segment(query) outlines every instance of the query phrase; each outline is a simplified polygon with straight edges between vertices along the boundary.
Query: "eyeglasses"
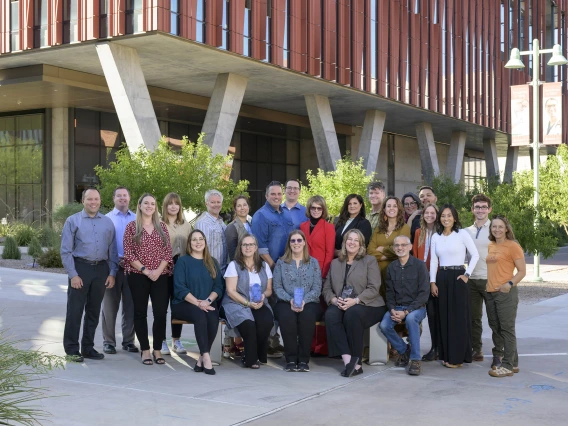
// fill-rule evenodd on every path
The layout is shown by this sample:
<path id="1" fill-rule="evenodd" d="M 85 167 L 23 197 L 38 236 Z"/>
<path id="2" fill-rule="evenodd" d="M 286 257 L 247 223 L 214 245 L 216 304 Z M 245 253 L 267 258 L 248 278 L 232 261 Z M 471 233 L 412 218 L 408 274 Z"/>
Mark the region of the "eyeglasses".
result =
<path id="1" fill-rule="evenodd" d="M 311 205 L 310 210 L 317 211 L 323 211 L 323 207 L 313 206 L 312 207 Z"/>
<path id="2" fill-rule="evenodd" d="M 404 207 L 413 207 L 411 206 L 418 204 L 414 201 L 413 201 L 409 203 L 404 203 Z"/>
<path id="3" fill-rule="evenodd" d="M 474 206 L 473 209 L 476 210 L 488 210 L 489 208 L 489 206 Z"/>
<path id="4" fill-rule="evenodd" d="M 243 246 L 241 247 L 248 248 L 254 248 L 256 245 L 256 243 L 245 243 L 241 245 Z"/>
<path id="5" fill-rule="evenodd" d="M 191 242 L 203 242 L 206 240 L 203 238 L 199 238 L 195 239 L 191 239 Z"/>
<path id="6" fill-rule="evenodd" d="M 408 243 L 404 244 L 395 244 L 392 246 L 396 249 L 397 248 L 403 248 L 409 245 Z"/>
<path id="7" fill-rule="evenodd" d="M 299 243 L 298 244 L 303 242 L 304 240 L 300 238 L 301 239 L 290 239 L 290 242 L 293 244 Z"/>
<path id="8" fill-rule="evenodd" d="M 285 187 L 286 190 L 293 191 L 298 191 L 301 189 L 298 187 L 294 187 L 289 186 Z"/>

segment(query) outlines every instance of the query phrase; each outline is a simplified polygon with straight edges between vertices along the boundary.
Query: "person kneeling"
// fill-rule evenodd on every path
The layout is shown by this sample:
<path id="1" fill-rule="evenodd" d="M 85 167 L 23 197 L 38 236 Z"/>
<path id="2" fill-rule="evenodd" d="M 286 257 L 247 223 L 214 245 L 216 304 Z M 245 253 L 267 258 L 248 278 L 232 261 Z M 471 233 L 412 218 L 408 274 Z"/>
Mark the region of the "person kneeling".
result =
<path id="1" fill-rule="evenodd" d="M 204 234 L 199 230 L 194 230 L 189 234 L 187 249 L 187 255 L 180 257 L 174 268 L 174 299 L 172 303 L 172 317 L 193 323 L 196 338 L 200 353 L 200 357 L 195 363 L 194 371 L 214 375 L 215 373 L 210 356 L 210 351 L 216 336 L 219 325 L 219 314 L 216 301 L 223 293 L 223 280 L 219 265 L 215 259 L 210 256 Z"/>
<path id="2" fill-rule="evenodd" d="M 420 338 L 420 325 L 426 315 L 425 305 L 428 299 L 429 291 L 429 284 L 428 271 L 425 264 L 409 254 L 412 247 L 409 237 L 403 236 L 395 238 L 393 247 L 398 258 L 388 266 L 386 278 L 386 302 L 388 310 L 380 324 L 380 328 L 382 332 L 394 348 L 398 351 L 399 356 L 394 365 L 404 367 L 408 366 L 407 371 L 409 375 L 420 375 L 421 371 Z M 408 332 L 410 345 L 406 344 L 394 329 L 400 322 L 405 321 Z"/>

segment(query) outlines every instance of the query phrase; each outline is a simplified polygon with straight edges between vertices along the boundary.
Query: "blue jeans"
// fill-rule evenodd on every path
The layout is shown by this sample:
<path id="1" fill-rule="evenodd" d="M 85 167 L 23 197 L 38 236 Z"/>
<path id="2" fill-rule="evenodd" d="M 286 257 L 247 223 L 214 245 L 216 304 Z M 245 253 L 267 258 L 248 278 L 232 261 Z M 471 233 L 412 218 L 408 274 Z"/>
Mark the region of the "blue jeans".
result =
<path id="1" fill-rule="evenodd" d="M 424 306 L 412 312 L 404 319 L 409 336 L 408 339 L 411 346 L 410 360 L 421 360 L 420 347 L 420 325 L 426 315 L 426 310 Z M 391 314 L 389 310 L 384 316 L 379 326 L 382 332 L 394 348 L 401 354 L 406 351 L 406 344 L 393 328 L 398 324 L 391 319 Z M 396 306 L 395 311 L 403 311 L 407 309 L 407 306 Z"/>

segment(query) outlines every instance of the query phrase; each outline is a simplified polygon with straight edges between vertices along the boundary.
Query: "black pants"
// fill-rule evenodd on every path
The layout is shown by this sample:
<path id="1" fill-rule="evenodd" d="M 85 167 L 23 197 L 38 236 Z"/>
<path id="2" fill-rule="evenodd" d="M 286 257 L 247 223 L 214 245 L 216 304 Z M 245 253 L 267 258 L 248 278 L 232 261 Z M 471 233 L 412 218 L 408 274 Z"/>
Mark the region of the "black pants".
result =
<path id="1" fill-rule="evenodd" d="M 426 306 L 428 321 L 429 328 L 431 337 L 431 348 L 438 351 L 439 343 L 440 342 L 439 338 L 440 328 L 438 314 L 439 309 L 438 305 L 439 299 L 430 295 Z"/>
<path id="2" fill-rule="evenodd" d="M 269 308 L 264 305 L 259 310 L 251 309 L 255 321 L 246 320 L 237 326 L 237 328 L 244 341 L 245 366 L 250 367 L 259 360 L 265 364 L 267 361 L 268 340 L 274 321 L 273 315 Z"/>
<path id="3" fill-rule="evenodd" d="M 219 325 L 219 312 L 214 301 L 213 306 L 216 310 L 205 312 L 198 307 L 186 301 L 183 301 L 172 306 L 172 316 L 178 319 L 194 323 L 194 331 L 201 356 L 205 353 L 209 353 L 217 333 Z"/>
<path id="4" fill-rule="evenodd" d="M 173 276 L 168 276 L 169 303 L 171 315 L 170 321 L 171 327 L 171 338 L 180 338 L 182 330 L 182 324 L 175 324 L 171 323 L 171 319 L 183 319 L 177 317 L 173 312 L 173 307 L 172 303 L 174 296 L 174 281 Z M 164 336 L 166 336 L 166 332 L 164 330 Z"/>
<path id="5" fill-rule="evenodd" d="M 134 324 L 136 335 L 140 344 L 140 349 L 143 351 L 150 349 L 148 334 L 147 312 L 148 308 L 148 300 L 151 299 L 154 320 L 152 329 L 154 350 L 161 350 L 162 342 L 165 338 L 166 321 L 169 298 L 167 280 L 167 275 L 161 275 L 155 282 L 151 280 L 145 275 L 137 273 L 130 273 L 128 276 L 128 283 L 130 287 L 134 306 Z"/>
<path id="6" fill-rule="evenodd" d="M 325 318 L 329 357 L 332 357 L 349 354 L 353 357 L 358 357 L 361 362 L 363 351 L 363 340 L 365 330 L 381 321 L 387 311 L 386 306 L 378 307 L 372 307 L 361 305 L 354 305 L 346 311 L 340 310 L 336 305 L 330 305 L 325 313 Z"/>
<path id="7" fill-rule="evenodd" d="M 288 302 L 279 301 L 274 308 L 274 312 L 279 324 L 284 344 L 286 361 L 296 363 L 303 362 L 308 363 L 310 358 L 310 353 L 311 345 L 315 329 L 315 324 L 322 314 L 322 309 L 319 303 L 309 303 L 305 304 L 303 311 L 298 313 L 292 311 L 290 303 Z"/>
<path id="8" fill-rule="evenodd" d="M 106 280 L 109 275 L 109 267 L 107 263 L 103 262 L 96 265 L 91 265 L 75 260 L 75 266 L 76 270 L 83 283 L 83 287 L 76 289 L 71 286 L 71 280 L 69 280 L 68 290 L 66 319 L 64 331 L 63 342 L 65 353 L 70 354 L 79 351 L 79 337 L 82 317 L 84 312 L 83 327 L 83 335 L 81 341 L 81 352 L 89 352 L 94 346 L 94 337 L 99 321 L 101 306 L 106 289 L 105 284 Z"/>

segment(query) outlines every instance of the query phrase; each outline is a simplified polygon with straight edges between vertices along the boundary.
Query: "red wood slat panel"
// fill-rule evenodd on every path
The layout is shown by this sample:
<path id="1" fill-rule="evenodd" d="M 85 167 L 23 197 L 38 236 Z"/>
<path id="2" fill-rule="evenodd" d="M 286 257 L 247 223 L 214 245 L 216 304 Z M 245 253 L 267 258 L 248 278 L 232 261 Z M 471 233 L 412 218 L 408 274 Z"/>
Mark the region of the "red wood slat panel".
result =
<path id="1" fill-rule="evenodd" d="M 371 6 L 370 1 L 364 1 L 364 8 L 364 36 L 363 47 L 365 59 L 363 66 L 363 79 L 364 83 L 363 86 L 364 90 L 371 92 L 372 91 L 371 78 L 371 64 L 372 60 L 371 49 Z"/>
<path id="2" fill-rule="evenodd" d="M 286 0 L 272 0 L 272 12 L 270 36 L 271 38 L 271 49 L 272 55 L 271 62 L 277 65 L 285 66 L 284 59 L 284 52 L 283 48 L 284 44 L 285 21 L 286 7 Z"/>
<path id="3" fill-rule="evenodd" d="M 442 25 L 434 25 L 430 26 L 429 37 L 429 47 L 428 52 L 429 56 L 428 79 L 429 88 L 428 89 L 428 108 L 433 111 L 441 112 L 442 92 L 439 90 L 443 87 L 441 83 L 442 51 Z"/>
<path id="4" fill-rule="evenodd" d="M 421 15 L 412 13 L 410 17 L 410 30 L 409 34 L 410 38 L 410 61 L 409 65 L 410 69 L 410 77 L 409 81 L 410 97 L 409 102 L 413 105 L 419 106 L 419 95 L 420 89 L 424 87 L 421 83 L 420 78 L 421 52 Z"/>
<path id="5" fill-rule="evenodd" d="M 222 46 L 223 27 L 222 29 L 223 15 L 223 0 L 208 0 L 205 4 L 205 18 L 206 22 L 205 27 L 205 40 L 206 44 L 217 47 Z M 238 27 L 241 34 L 244 29 L 244 14 L 245 12 L 244 1 L 242 1 L 242 7 L 239 16 L 242 17 L 243 24 Z M 243 41 L 242 36 L 241 38 L 241 44 Z"/>
<path id="6" fill-rule="evenodd" d="M 445 52 L 446 52 L 445 65 L 445 78 L 444 85 L 445 89 L 444 98 L 444 104 L 441 112 L 453 117 L 452 102 L 453 92 L 452 75 L 453 73 L 451 64 L 453 60 L 452 53 L 452 40 L 455 35 L 454 32 L 454 0 L 447 0 L 446 5 L 446 32 L 444 42 L 446 47 Z"/>
<path id="7" fill-rule="evenodd" d="M 305 72 L 307 68 L 307 63 L 306 59 L 307 51 L 307 6 L 304 0 L 290 0 L 289 29 L 289 34 L 290 68 L 297 71 Z"/>
<path id="8" fill-rule="evenodd" d="M 363 70 L 363 55 L 365 39 L 365 0 L 352 0 L 352 20 L 351 24 L 352 28 L 352 36 L 351 51 L 352 55 L 351 62 L 351 66 L 352 70 L 351 75 L 351 85 L 359 89 L 364 89 L 364 80 L 365 70 Z"/>
<path id="9" fill-rule="evenodd" d="M 196 40 L 196 20 L 195 20 L 197 12 L 197 0 L 187 0 L 180 2 L 180 36 L 187 39 Z"/>
<path id="10" fill-rule="evenodd" d="M 62 44 L 62 36 L 63 28 L 62 30 L 63 12 L 63 0 L 52 0 L 49 2 L 48 21 L 49 25 L 48 38 L 48 43 L 50 46 Z"/>
<path id="11" fill-rule="evenodd" d="M 5 1 L 0 1 L 0 54 L 10 52 L 10 47 L 9 19 L 10 11 L 9 2 Z"/>
<path id="12" fill-rule="evenodd" d="M 480 36 L 482 35 L 481 21 L 482 15 L 482 2 L 469 0 L 473 5 L 475 12 L 475 24 L 474 29 L 475 45 L 476 69 L 475 79 L 476 85 L 475 108 L 476 115 L 475 116 L 475 123 L 482 124 L 481 119 L 481 106 L 482 90 L 481 83 L 482 67 L 480 51 L 481 52 Z"/>
<path id="13" fill-rule="evenodd" d="M 400 17 L 400 39 L 399 62 L 399 68 L 400 72 L 399 77 L 399 99 L 404 102 L 408 102 L 406 94 L 408 86 L 407 81 L 408 56 L 409 44 L 409 16 L 410 12 L 407 3 L 401 2 Z"/>
<path id="14" fill-rule="evenodd" d="M 308 73 L 315 76 L 319 76 L 321 72 L 322 44 L 322 19 L 321 0 L 308 0 L 307 21 L 307 69 Z"/>
<path id="15" fill-rule="evenodd" d="M 487 96 L 488 126 L 494 128 L 496 127 L 496 112 L 494 109 L 494 98 L 495 94 L 494 89 L 495 78 L 494 71 L 496 66 L 501 66 L 496 63 L 496 53 L 500 48 L 500 44 L 496 48 L 496 28 L 499 25 L 495 17 L 500 15 L 500 5 L 494 2 L 489 1 L 489 39 L 488 43 L 489 49 L 488 54 L 489 62 L 488 60 L 487 82 Z"/>
<path id="16" fill-rule="evenodd" d="M 99 0 L 79 0 L 79 6 L 78 10 L 79 20 L 79 41 L 85 41 L 99 38 L 100 32 L 99 33 L 100 25 L 100 9 Z"/>
<path id="17" fill-rule="evenodd" d="M 19 7 L 19 12 L 20 32 L 19 36 L 20 40 L 20 49 L 23 50 L 33 49 L 33 0 L 20 0 Z"/>
<path id="18" fill-rule="evenodd" d="M 229 19 L 230 17 L 229 34 L 230 40 L 229 45 L 232 52 L 243 54 L 243 47 L 244 38 L 243 40 L 244 24 L 245 0 L 233 0 L 229 2 L 230 8 Z"/>
<path id="19" fill-rule="evenodd" d="M 351 25 L 350 18 L 350 0 L 337 0 L 337 19 L 338 23 L 337 32 L 337 79 L 340 84 L 345 85 L 349 85 L 351 80 L 350 69 L 350 40 L 351 36 L 350 29 Z"/>
<path id="20" fill-rule="evenodd" d="M 389 45 L 388 86 L 388 96 L 396 100 L 400 100 L 399 85 L 399 63 L 400 41 L 400 13 L 401 5 L 399 0 L 391 0 L 389 29 L 390 31 Z"/>
<path id="21" fill-rule="evenodd" d="M 125 34 L 125 20 L 126 22 L 125 14 L 126 0 L 109 0 L 109 36 L 112 37 Z"/>
<path id="22" fill-rule="evenodd" d="M 430 45 L 429 38 L 430 26 L 435 27 L 440 25 L 431 22 L 429 23 L 427 18 L 423 17 L 419 20 L 420 30 L 420 37 L 418 46 L 420 55 L 418 64 L 419 78 L 419 89 L 416 90 L 419 94 L 418 106 L 425 108 L 430 108 L 427 102 L 427 97 L 430 96 L 429 87 L 430 89 L 429 82 L 432 76 L 428 74 L 430 70 L 429 62 L 430 48 L 434 48 Z M 416 64 L 414 57 L 413 64 Z"/>
<path id="23" fill-rule="evenodd" d="M 253 0 L 252 5 L 252 26 L 251 30 L 252 48 L 251 56 L 256 59 L 261 60 L 266 59 L 266 33 L 267 11 L 267 0 Z"/>
<path id="24" fill-rule="evenodd" d="M 487 58 L 486 54 L 488 49 L 489 29 L 489 19 L 488 10 L 489 6 L 487 0 L 483 0 L 480 4 L 482 8 L 481 13 L 481 21 L 479 27 L 482 34 L 482 41 L 480 46 L 481 62 L 480 76 L 481 82 L 481 92 L 480 101 L 482 104 L 480 110 L 480 123 L 488 127 L 488 121 L 487 106 L 489 99 L 488 100 L 487 81 Z"/>
<path id="25" fill-rule="evenodd" d="M 462 95 L 464 91 L 462 85 L 465 80 L 464 63 L 463 57 L 465 44 L 464 29 L 465 29 L 463 19 L 460 18 L 465 15 L 467 15 L 462 13 L 462 2 L 457 1 L 455 4 L 454 14 L 455 12 L 454 42 L 453 78 L 453 87 L 452 108 L 454 117 L 465 118 L 462 112 Z"/>
<path id="26" fill-rule="evenodd" d="M 382 96 L 387 96 L 388 94 L 387 88 L 388 82 L 389 52 L 389 35 L 390 31 L 389 24 L 389 16 L 390 2 L 386 0 L 380 0 L 378 4 L 378 19 L 379 23 L 378 40 L 378 54 L 377 83 L 378 88 L 377 93 Z"/>
<path id="27" fill-rule="evenodd" d="M 143 5 L 143 31 L 155 31 L 157 30 L 170 33 L 171 27 L 170 4 L 169 0 L 144 0 Z"/>
<path id="28" fill-rule="evenodd" d="M 323 53 L 322 57 L 323 65 L 323 78 L 333 81 L 337 79 L 336 69 L 337 57 L 337 6 L 335 0 L 322 0 L 324 5 L 323 16 L 323 35 L 322 39 L 323 47 Z"/>
<path id="29" fill-rule="evenodd" d="M 468 76 L 468 84 L 469 100 L 468 104 L 469 112 L 469 121 L 476 123 L 476 97 L 478 96 L 477 89 L 477 70 L 478 66 L 476 60 L 475 54 L 476 50 L 476 34 L 475 27 L 476 23 L 475 14 L 475 2 L 468 1 L 467 8 L 470 19 L 467 30 L 468 34 L 469 45 L 467 55 L 468 53 L 468 61 L 469 65 Z"/>

